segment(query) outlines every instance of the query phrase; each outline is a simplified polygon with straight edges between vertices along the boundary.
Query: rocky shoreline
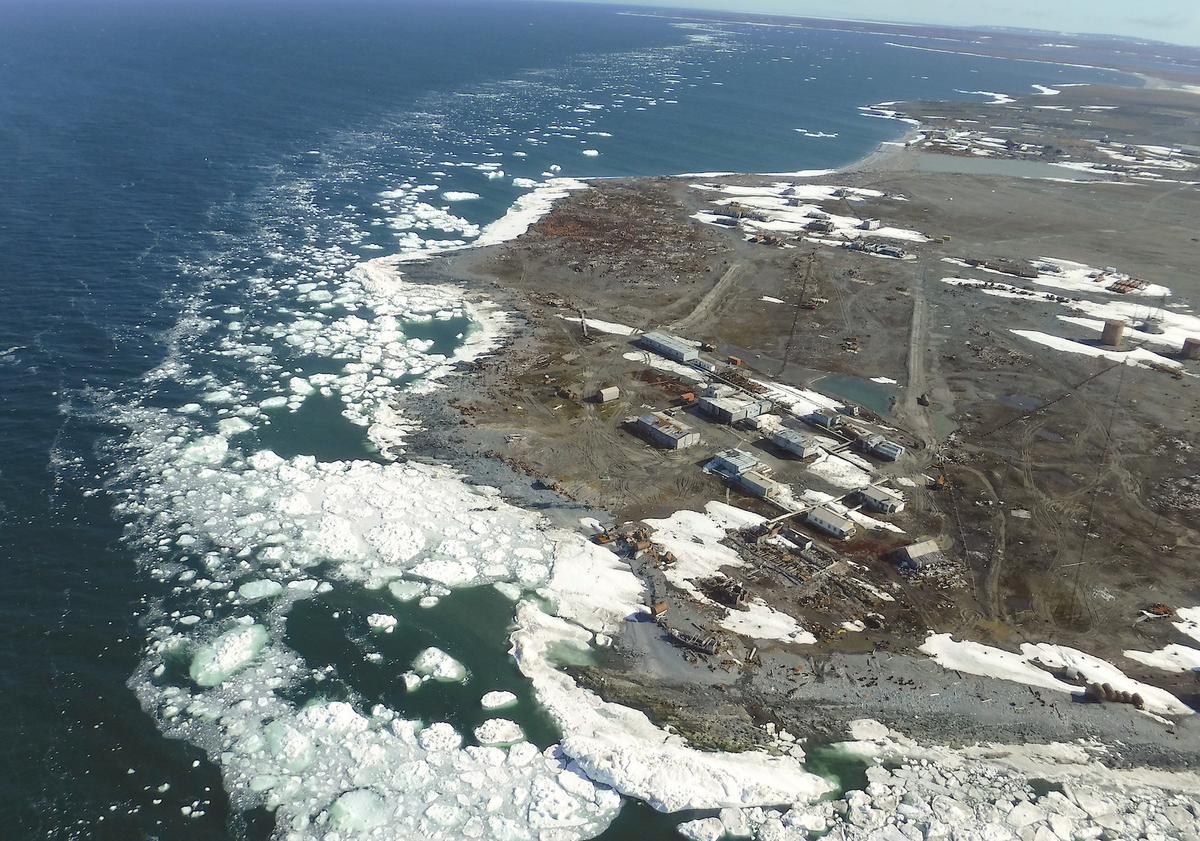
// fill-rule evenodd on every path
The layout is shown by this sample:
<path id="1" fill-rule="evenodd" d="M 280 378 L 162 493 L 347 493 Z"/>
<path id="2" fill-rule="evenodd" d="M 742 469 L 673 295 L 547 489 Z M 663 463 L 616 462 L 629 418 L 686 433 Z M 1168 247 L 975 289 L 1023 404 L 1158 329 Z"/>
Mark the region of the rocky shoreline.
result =
<path id="1" fill-rule="evenodd" d="M 1193 772 L 1200 760 L 1200 730 L 1191 715 L 1171 720 L 1138 713 L 1127 704 L 1105 704 L 1086 698 L 1074 675 L 1058 676 L 1080 687 L 1074 695 L 946 669 L 913 648 L 919 643 L 898 634 L 829 636 L 811 647 L 765 641 L 712 659 L 677 649 L 654 622 L 628 622 L 601 666 L 569 668 L 572 678 L 602 699 L 633 707 L 702 750 L 773 752 L 798 756 L 831 749 L 844 759 L 869 765 L 866 787 L 851 785 L 842 800 L 774 809 L 727 810 L 683 824 L 679 831 L 696 841 L 714 841 L 723 836 L 797 840 L 819 832 L 830 838 L 927 841 L 931 839 L 1015 839 L 1037 841 L 1143 838 L 1200 838 L 1200 781 Z M 521 241 L 467 251 L 404 269 L 410 280 L 456 284 L 511 315 L 502 349 L 461 368 L 432 392 L 404 395 L 400 409 L 421 426 L 406 437 L 400 457 L 448 465 L 473 483 L 493 487 L 514 504 L 540 512 L 550 525 L 587 533 L 583 520 L 610 526 L 631 513 L 594 500 L 614 497 L 579 492 L 585 484 L 560 479 L 547 461 L 535 457 L 548 441 L 546 423 L 530 423 L 520 410 L 538 408 L 532 399 L 499 408 L 496 394 L 518 395 L 539 384 L 529 361 L 572 352 L 573 338 L 547 349 L 544 338 L 562 323 L 542 312 L 549 294 L 532 287 L 512 288 L 502 277 L 512 254 L 532 248 Z M 914 171 L 921 152 L 908 146 L 917 130 L 837 173 L 836 179 L 858 182 L 875 177 L 912 185 L 939 179 Z M 597 285 L 603 283 L 603 263 L 571 264 L 551 249 L 540 266 L 569 279 L 575 271 Z M 712 627 L 704 605 L 671 596 L 671 621 L 677 627 Z M 663 582 L 652 565 L 633 564 L 651 596 Z M 1171 689 L 1187 702 L 1195 697 L 1184 677 Z M 758 184 L 761 176 L 731 176 L 728 183 Z M 662 190 L 665 179 L 644 179 L 648 191 Z"/>

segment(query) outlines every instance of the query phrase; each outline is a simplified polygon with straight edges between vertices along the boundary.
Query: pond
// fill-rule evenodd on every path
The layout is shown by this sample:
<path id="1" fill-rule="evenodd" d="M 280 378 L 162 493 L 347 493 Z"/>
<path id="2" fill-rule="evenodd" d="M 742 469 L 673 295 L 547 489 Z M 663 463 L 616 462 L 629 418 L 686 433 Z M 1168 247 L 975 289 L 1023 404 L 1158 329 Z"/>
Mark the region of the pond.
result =
<path id="1" fill-rule="evenodd" d="M 890 415 L 896 394 L 895 386 L 877 383 L 862 378 L 840 374 L 828 374 L 812 383 L 815 389 L 858 404 L 870 411 L 882 416 Z"/>
<path id="2" fill-rule="evenodd" d="M 1108 175 L 1065 167 L 1039 161 L 1019 160 L 972 156 L 919 154 L 916 161 L 916 171 L 931 172 L 995 175 L 1024 178 L 1046 178 L 1080 180 L 1112 180 Z"/>

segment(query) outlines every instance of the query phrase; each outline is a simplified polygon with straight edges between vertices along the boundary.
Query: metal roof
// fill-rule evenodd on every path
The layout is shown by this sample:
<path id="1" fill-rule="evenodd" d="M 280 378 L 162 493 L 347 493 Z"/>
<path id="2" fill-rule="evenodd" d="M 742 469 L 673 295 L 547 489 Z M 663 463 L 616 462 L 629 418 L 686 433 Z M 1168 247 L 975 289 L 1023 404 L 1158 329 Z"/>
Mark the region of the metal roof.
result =
<path id="1" fill-rule="evenodd" d="M 639 423 L 652 427 L 660 432 L 673 438 L 682 438 L 694 432 L 692 428 L 660 412 L 646 413 L 639 418 Z"/>
<path id="2" fill-rule="evenodd" d="M 754 468 L 758 465 L 758 461 L 752 454 L 733 448 L 717 453 L 716 458 L 720 459 L 733 467 L 740 473 Z"/>
<path id="3" fill-rule="evenodd" d="M 682 340 L 664 333 L 653 332 L 642 335 L 641 342 L 651 345 L 656 345 L 663 348 L 669 349 L 681 355 L 690 355 L 699 354 L 696 347 Z"/>
<path id="4" fill-rule="evenodd" d="M 818 446 L 818 442 L 814 439 L 804 435 L 798 431 L 787 428 L 782 428 L 774 431 L 773 436 L 775 440 L 783 440 L 801 447 Z"/>
<path id="5" fill-rule="evenodd" d="M 814 509 L 809 513 L 811 517 L 819 519 L 824 523 L 839 529 L 845 530 L 856 529 L 855 524 L 849 519 L 839 514 L 824 506 L 821 506 Z"/>

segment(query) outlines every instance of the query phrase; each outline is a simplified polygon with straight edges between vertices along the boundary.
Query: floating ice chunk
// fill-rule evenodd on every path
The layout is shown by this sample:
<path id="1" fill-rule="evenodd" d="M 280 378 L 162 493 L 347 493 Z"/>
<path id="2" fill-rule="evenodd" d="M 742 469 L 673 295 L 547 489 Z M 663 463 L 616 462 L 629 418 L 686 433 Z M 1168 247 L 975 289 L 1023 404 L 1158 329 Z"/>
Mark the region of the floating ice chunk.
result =
<path id="1" fill-rule="evenodd" d="M 486 693 L 481 699 L 481 706 L 485 709 L 497 709 L 511 706 L 517 704 L 517 697 L 514 693 L 506 691 L 499 690 Z"/>
<path id="2" fill-rule="evenodd" d="M 245 667 L 258 655 L 268 642 L 269 636 L 267 628 L 257 624 L 230 630 L 219 636 L 210 644 L 201 648 L 194 656 L 188 673 L 197 686 L 206 687 L 216 686 Z"/>
<path id="3" fill-rule="evenodd" d="M 251 601 L 276 596 L 283 592 L 284 588 L 279 582 L 265 579 L 244 583 L 238 589 L 238 594 L 243 598 Z"/>
<path id="4" fill-rule="evenodd" d="M 392 633 L 397 625 L 397 621 L 394 616 L 387 614 L 376 613 L 368 616 L 367 620 L 369 625 L 373 630 L 385 633 Z"/>
<path id="5" fill-rule="evenodd" d="M 859 719 L 849 722 L 848 729 L 853 739 L 860 741 L 881 741 L 888 738 L 890 732 L 886 725 L 872 719 Z"/>
<path id="6" fill-rule="evenodd" d="M 464 682 L 467 676 L 467 670 L 463 665 L 440 649 L 435 647 L 429 647 L 416 656 L 412 664 L 413 669 L 419 674 L 442 682 Z"/>
<path id="7" fill-rule="evenodd" d="M 294 394 L 304 396 L 311 394 L 314 390 L 312 384 L 306 379 L 302 377 L 292 377 L 288 383 L 290 391 Z"/>
<path id="8" fill-rule="evenodd" d="M 441 195 L 444 200 L 450 202 L 474 200 L 480 198 L 480 194 L 472 192 L 462 191 L 444 191 Z M 499 177 L 502 177 L 502 172 Z"/>
<path id="9" fill-rule="evenodd" d="M 437 722 L 422 730 L 417 736 L 418 745 L 423 749 L 430 752 L 449 751 L 454 750 L 461 745 L 461 736 L 448 722 Z"/>
<path id="10" fill-rule="evenodd" d="M 472 582 L 478 575 L 476 567 L 466 561 L 432 560 L 418 564 L 410 571 L 417 576 L 449 586 L 459 586 Z"/>
<path id="11" fill-rule="evenodd" d="M 266 725 L 263 730 L 263 735 L 269 749 L 284 770 L 294 773 L 298 773 L 306 769 L 315 758 L 316 752 L 312 740 L 283 720 L 276 720 Z"/>
<path id="12" fill-rule="evenodd" d="M 516 585 L 506 582 L 498 582 L 493 585 L 494 589 L 510 600 L 515 601 L 521 597 L 522 593 L 521 588 Z"/>
<path id="13" fill-rule="evenodd" d="M 477 740 L 484 745 L 510 745 L 524 740 L 524 734 L 522 728 L 512 720 L 496 718 L 488 720 L 475 729 L 474 733 Z"/>
<path id="14" fill-rule="evenodd" d="M 204 437 L 182 449 L 179 454 L 179 461 L 185 464 L 203 464 L 216 465 L 222 463 L 228 455 L 228 443 L 225 437 L 218 435 Z"/>
<path id="15" fill-rule="evenodd" d="M 677 831 L 686 838 L 692 841 L 719 841 L 726 833 L 726 828 L 720 818 L 704 818 L 683 823 L 677 826 Z"/>
<path id="16" fill-rule="evenodd" d="M 401 579 L 392 582 L 388 585 L 388 589 L 392 596 L 398 601 L 403 603 L 412 601 L 425 595 L 428 591 L 428 585 L 422 582 Z"/>
<path id="17" fill-rule="evenodd" d="M 242 418 L 238 417 L 226 418 L 218 422 L 218 431 L 223 436 L 228 437 L 242 433 L 252 428 L 251 424 Z"/>
<path id="18" fill-rule="evenodd" d="M 724 827 L 726 834 L 735 837 L 749 837 L 752 832 L 745 810 L 730 808 L 720 809 L 719 818 Z"/>
<path id="19" fill-rule="evenodd" d="M 297 723 L 315 730 L 326 730 L 341 733 L 360 732 L 368 728 L 368 721 L 357 713 L 350 704 L 342 701 L 336 701 L 323 704 L 318 704 L 307 707 L 296 716 Z"/>
<path id="20" fill-rule="evenodd" d="M 582 151 L 582 155 L 589 156 L 597 156 L 600 154 L 598 150 L 590 149 L 586 149 Z"/>
<path id="21" fill-rule="evenodd" d="M 394 811 L 379 795 L 369 790 L 362 789 L 347 792 L 339 797 L 329 809 L 330 823 L 338 828 L 353 832 L 368 832 L 384 825 L 391 817 Z"/>
<path id="22" fill-rule="evenodd" d="M 389 522 L 371 529 L 366 536 L 366 542 L 386 560 L 393 563 L 405 562 L 410 560 L 425 548 L 425 535 L 421 530 L 405 523 L 397 522 Z"/>

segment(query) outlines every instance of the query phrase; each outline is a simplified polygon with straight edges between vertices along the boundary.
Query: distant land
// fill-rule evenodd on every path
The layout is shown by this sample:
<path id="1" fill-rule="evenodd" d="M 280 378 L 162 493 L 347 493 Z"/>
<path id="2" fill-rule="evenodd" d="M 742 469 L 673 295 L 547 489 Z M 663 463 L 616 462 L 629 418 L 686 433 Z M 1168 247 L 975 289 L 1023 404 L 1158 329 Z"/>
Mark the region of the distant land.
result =
<path id="1" fill-rule="evenodd" d="M 1178 84 L 1200 84 L 1200 48 L 1155 41 L 1099 34 L 1084 34 L 1001 27 L 956 27 L 823 18 L 704 11 L 663 9 L 641 11 L 637 13 L 666 18 L 798 27 L 897 36 L 900 45 L 937 51 L 1021 60 L 1044 61 L 1110 69 L 1153 77 Z"/>

